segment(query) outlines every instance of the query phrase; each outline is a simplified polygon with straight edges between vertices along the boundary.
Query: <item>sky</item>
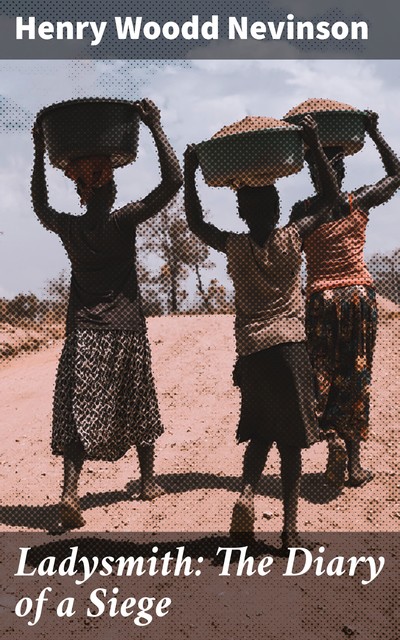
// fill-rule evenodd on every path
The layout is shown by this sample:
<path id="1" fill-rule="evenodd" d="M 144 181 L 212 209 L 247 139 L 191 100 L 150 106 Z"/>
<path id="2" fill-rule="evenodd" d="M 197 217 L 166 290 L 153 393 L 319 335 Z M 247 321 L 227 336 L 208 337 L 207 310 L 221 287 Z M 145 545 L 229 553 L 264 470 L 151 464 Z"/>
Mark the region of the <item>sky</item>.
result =
<path id="1" fill-rule="evenodd" d="M 68 261 L 58 237 L 41 227 L 31 207 L 29 190 L 33 151 L 30 131 L 37 111 L 55 102 L 80 97 L 110 97 L 136 100 L 148 96 L 160 107 L 164 129 L 181 159 L 187 144 L 208 139 L 223 126 L 249 115 L 260 115 L 281 118 L 290 108 L 311 97 L 332 99 L 350 104 L 359 109 L 373 109 L 379 113 L 381 131 L 394 149 L 400 153 L 400 129 L 398 125 L 400 98 L 400 61 L 326 60 L 275 60 L 101 61 L 0 61 L 0 186 L 2 197 L 0 216 L 0 297 L 10 298 L 20 292 L 33 292 L 42 296 L 46 282 L 68 267 Z M 145 196 L 159 181 L 159 172 L 155 147 L 147 129 L 141 125 L 138 159 L 134 164 L 116 171 L 118 191 L 116 207 Z M 389 252 L 399 247 L 400 192 L 388 203 L 372 210 L 367 235 L 366 256 L 378 251 Z M 245 230 L 236 214 L 235 195 L 228 189 L 207 187 L 199 177 L 199 191 L 210 221 L 222 228 L 235 231 Z M 347 190 L 375 182 L 384 176 L 382 164 L 373 144 L 368 139 L 363 150 L 346 161 L 347 172 L 344 186 Z M 58 210 L 78 214 L 83 212 L 72 184 L 61 171 L 48 167 L 50 203 Z M 281 195 L 282 223 L 286 222 L 293 203 L 313 193 L 308 172 L 305 167 L 299 174 L 278 180 L 277 186 Z M 212 258 L 216 265 L 214 275 L 225 281 L 225 258 L 214 254 Z"/>

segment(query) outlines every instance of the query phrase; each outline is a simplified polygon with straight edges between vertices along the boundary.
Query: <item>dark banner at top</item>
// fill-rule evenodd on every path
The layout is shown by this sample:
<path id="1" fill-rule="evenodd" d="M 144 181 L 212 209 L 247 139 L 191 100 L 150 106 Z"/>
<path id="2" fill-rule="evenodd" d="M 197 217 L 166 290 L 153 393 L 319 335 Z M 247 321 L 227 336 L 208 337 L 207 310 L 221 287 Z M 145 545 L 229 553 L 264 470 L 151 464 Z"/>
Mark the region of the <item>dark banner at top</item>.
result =
<path id="1" fill-rule="evenodd" d="M 165 4 L 152 0 L 133 2 L 122 0 L 114 2 L 88 0 L 62 6 L 43 1 L 18 0 L 12 3 L 2 1 L 0 19 L 0 58 L 5 59 L 280 59 L 395 59 L 399 57 L 398 34 L 400 6 L 387 0 L 377 3 L 370 0 L 349 3 L 344 0 L 305 0 L 301 2 L 288 1 L 285 5 L 257 0 L 247 3 L 216 0 L 188 0 L 184 2 Z"/>

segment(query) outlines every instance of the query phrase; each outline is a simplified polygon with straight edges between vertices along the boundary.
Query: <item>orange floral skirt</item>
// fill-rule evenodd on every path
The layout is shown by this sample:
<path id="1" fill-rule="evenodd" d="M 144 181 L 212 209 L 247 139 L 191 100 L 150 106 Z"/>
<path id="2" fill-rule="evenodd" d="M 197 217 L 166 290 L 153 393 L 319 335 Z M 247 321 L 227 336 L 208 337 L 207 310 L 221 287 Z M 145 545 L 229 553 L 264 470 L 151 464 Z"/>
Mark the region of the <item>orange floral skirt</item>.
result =
<path id="1" fill-rule="evenodd" d="M 355 285 L 316 292 L 311 295 L 307 305 L 306 325 L 310 355 L 316 379 L 319 421 L 321 430 L 334 429 L 341 437 L 358 442 L 367 438 L 369 422 L 371 374 L 377 324 L 377 309 L 375 291 L 370 287 Z"/>

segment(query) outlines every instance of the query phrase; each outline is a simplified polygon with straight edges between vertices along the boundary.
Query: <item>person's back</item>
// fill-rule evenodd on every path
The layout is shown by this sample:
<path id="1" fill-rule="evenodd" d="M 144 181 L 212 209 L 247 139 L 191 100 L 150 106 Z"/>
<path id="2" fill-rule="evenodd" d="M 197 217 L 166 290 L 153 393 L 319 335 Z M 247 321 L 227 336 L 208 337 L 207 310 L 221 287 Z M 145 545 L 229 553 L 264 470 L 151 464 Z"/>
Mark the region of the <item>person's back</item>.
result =
<path id="1" fill-rule="evenodd" d="M 151 368 L 151 353 L 137 285 L 135 258 L 135 238 L 137 225 L 155 215 L 167 205 L 180 188 L 182 181 L 178 160 L 161 126 L 159 109 L 150 101 L 143 100 L 135 105 L 142 120 L 150 129 L 158 152 L 162 182 L 144 198 L 112 212 L 116 191 L 110 157 L 78 158 L 71 161 L 65 174 L 74 180 L 81 203 L 87 206 L 86 213 L 79 217 L 56 211 L 49 205 L 45 172 L 45 140 L 40 121 L 34 127 L 35 154 L 31 191 L 34 210 L 45 228 L 58 234 L 71 261 L 72 273 L 67 322 L 67 333 L 57 372 L 53 405 L 52 451 L 64 457 L 64 484 L 61 498 L 60 523 L 63 530 L 84 526 L 78 494 L 78 483 L 84 459 L 116 461 L 135 445 L 138 454 L 141 479 L 140 497 L 151 501 L 163 492 L 154 479 L 154 443 L 163 430 Z"/>
<path id="2" fill-rule="evenodd" d="M 280 452 L 284 510 L 284 528 L 282 534 L 283 548 L 298 544 L 297 529 L 297 510 L 301 464 L 301 449 L 309 446 L 320 439 L 314 408 L 315 401 L 312 372 L 306 346 L 300 276 L 302 239 L 325 219 L 336 199 L 338 191 L 334 175 L 330 169 L 319 141 L 315 122 L 309 117 L 303 122 L 303 137 L 315 154 L 324 187 L 324 210 L 320 215 L 296 222 L 281 229 L 276 228 L 279 218 L 279 194 L 273 185 L 261 187 L 243 187 L 237 190 L 238 213 L 249 229 L 249 234 L 231 234 L 205 222 L 201 205 L 196 188 L 195 175 L 199 161 L 192 146 L 185 153 L 185 203 L 189 228 L 211 247 L 227 254 L 229 272 L 234 283 L 236 303 L 236 347 L 238 356 L 233 375 L 234 382 L 241 390 L 241 408 L 236 436 L 238 442 L 248 441 L 243 467 L 242 492 L 233 509 L 230 531 L 234 534 L 253 534 L 255 517 L 254 495 L 272 444 L 276 443 Z"/>
<path id="3" fill-rule="evenodd" d="M 72 269 L 70 299 L 67 325 L 69 330 L 76 324 L 84 325 L 111 326 L 118 329 L 132 330 L 143 323 L 140 307 L 136 270 L 135 229 L 134 225 L 126 234 L 120 226 L 116 215 L 99 213 L 96 218 L 96 211 L 91 218 L 87 215 L 70 217 L 59 234 L 71 262 Z"/>
<path id="4" fill-rule="evenodd" d="M 369 424 L 369 411 L 372 364 L 377 325 L 377 307 L 373 281 L 367 269 L 363 256 L 369 211 L 388 201 L 400 186 L 400 161 L 377 129 L 378 115 L 371 112 L 365 112 L 365 126 L 380 155 L 386 175 L 375 184 L 366 185 L 350 193 L 341 190 L 332 210 L 333 219 L 315 230 L 304 242 L 307 264 L 307 294 L 306 331 L 317 384 L 318 408 L 321 430 L 327 435 L 331 453 L 328 459 L 326 478 L 339 488 L 344 486 L 346 467 L 350 486 L 360 486 L 373 478 L 373 473 L 361 467 L 360 442 L 367 439 Z M 292 220 L 301 220 L 312 206 L 318 214 L 319 196 L 319 185 L 312 158 L 308 157 L 308 162 L 317 195 L 297 204 L 292 211 Z M 326 148 L 325 152 L 335 173 L 340 190 L 345 175 L 343 148 Z M 341 444 L 342 455 L 335 457 L 333 442 L 338 451 Z"/>
<path id="5" fill-rule="evenodd" d="M 323 224 L 304 240 L 304 244 L 307 266 L 307 291 L 309 295 L 317 291 L 353 285 L 360 285 L 371 286 L 373 282 L 364 260 L 364 250 L 368 217 L 362 210 L 352 208 L 350 195 L 350 215 Z"/>
<path id="6" fill-rule="evenodd" d="M 262 247 L 253 240 L 250 234 L 229 234 L 226 249 L 228 261 L 228 271 L 234 284 L 235 294 L 237 350 L 239 354 L 244 355 L 278 344 L 305 340 L 304 325 L 304 304 L 301 292 L 301 248 L 302 242 L 296 225 L 273 230 Z"/>

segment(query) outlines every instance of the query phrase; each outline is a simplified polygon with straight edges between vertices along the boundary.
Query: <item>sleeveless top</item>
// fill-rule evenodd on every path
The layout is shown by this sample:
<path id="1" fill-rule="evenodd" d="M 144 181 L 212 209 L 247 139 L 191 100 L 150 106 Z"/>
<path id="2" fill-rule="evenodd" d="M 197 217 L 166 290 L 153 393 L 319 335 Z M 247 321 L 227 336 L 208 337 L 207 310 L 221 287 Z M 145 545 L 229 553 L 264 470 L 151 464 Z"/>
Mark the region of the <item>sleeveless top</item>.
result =
<path id="1" fill-rule="evenodd" d="M 315 292 L 323 290 L 355 285 L 371 286 L 373 282 L 365 264 L 363 252 L 366 238 L 366 229 L 369 217 L 362 211 L 352 207 L 352 195 L 349 196 L 350 211 L 349 215 L 340 219 L 323 224 L 304 240 L 304 248 L 307 264 L 307 294 L 310 295 Z"/>
<path id="2" fill-rule="evenodd" d="M 276 345 L 291 342 L 301 342 L 306 340 L 304 325 L 304 302 L 301 290 L 301 257 L 302 243 L 296 222 L 283 228 L 275 230 L 269 236 L 265 244 L 261 247 L 247 234 L 228 234 L 226 250 L 228 262 L 228 272 L 233 281 L 235 292 L 235 307 L 236 311 L 235 328 L 237 351 L 239 355 L 248 355 Z"/>

